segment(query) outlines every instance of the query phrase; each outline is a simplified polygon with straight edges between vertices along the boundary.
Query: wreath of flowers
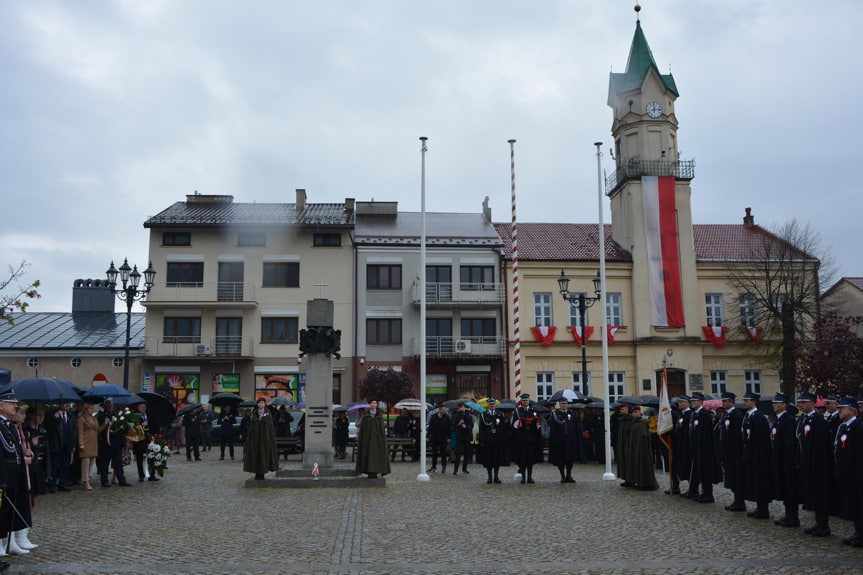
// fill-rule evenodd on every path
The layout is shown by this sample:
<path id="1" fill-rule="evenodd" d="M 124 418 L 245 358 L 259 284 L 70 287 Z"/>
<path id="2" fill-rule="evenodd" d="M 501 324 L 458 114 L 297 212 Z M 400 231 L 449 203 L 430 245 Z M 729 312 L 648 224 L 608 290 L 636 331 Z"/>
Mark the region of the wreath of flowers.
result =
<path id="1" fill-rule="evenodd" d="M 132 411 L 128 408 L 124 408 L 112 419 L 110 429 L 110 434 L 119 434 L 124 436 L 132 431 L 134 427 L 142 422 L 141 414 Z"/>
<path id="2" fill-rule="evenodd" d="M 147 453 L 146 451 L 149 472 L 152 477 L 156 475 L 163 477 L 168 458 L 171 456 L 171 450 L 165 437 L 160 434 L 153 436 L 147 448 Z"/>

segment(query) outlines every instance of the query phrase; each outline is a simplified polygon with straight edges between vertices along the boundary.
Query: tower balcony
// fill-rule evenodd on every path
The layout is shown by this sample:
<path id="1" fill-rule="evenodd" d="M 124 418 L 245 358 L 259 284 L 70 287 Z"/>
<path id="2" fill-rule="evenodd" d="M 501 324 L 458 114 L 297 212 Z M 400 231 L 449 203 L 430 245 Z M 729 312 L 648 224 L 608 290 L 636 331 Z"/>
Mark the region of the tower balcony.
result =
<path id="1" fill-rule="evenodd" d="M 695 160 L 681 160 L 677 161 L 657 160 L 641 160 L 632 159 L 622 162 L 618 162 L 615 173 L 605 178 L 606 195 L 610 195 L 628 180 L 639 179 L 643 176 L 672 176 L 679 180 L 690 180 L 694 178 Z"/>

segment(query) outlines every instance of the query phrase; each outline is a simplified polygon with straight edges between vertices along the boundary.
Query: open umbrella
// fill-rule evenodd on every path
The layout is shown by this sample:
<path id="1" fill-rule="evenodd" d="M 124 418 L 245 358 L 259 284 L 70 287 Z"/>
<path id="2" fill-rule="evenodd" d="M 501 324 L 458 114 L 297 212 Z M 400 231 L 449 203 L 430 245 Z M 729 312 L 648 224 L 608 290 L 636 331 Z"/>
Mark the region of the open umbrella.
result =
<path id="1" fill-rule="evenodd" d="M 238 405 L 243 402 L 243 398 L 239 394 L 228 392 L 216 393 L 210 400 L 210 403 L 215 406 L 233 405 L 232 406 Z"/>
<path id="2" fill-rule="evenodd" d="M 350 413 L 356 413 L 361 410 L 370 410 L 370 405 L 366 402 L 356 402 L 349 405 L 347 412 Z"/>
<path id="3" fill-rule="evenodd" d="M 186 405 L 176 412 L 176 417 L 180 417 L 194 410 L 202 407 L 202 403 L 192 403 Z"/>
<path id="4" fill-rule="evenodd" d="M 130 407 L 138 405 L 142 403 L 146 403 L 145 399 L 135 394 L 131 394 L 128 396 L 122 396 L 114 398 L 112 401 L 115 407 L 120 408 Z"/>
<path id="5" fill-rule="evenodd" d="M 347 412 L 348 408 L 344 406 L 340 405 L 337 405 L 333 407 L 333 413 L 342 413 Z"/>
<path id="6" fill-rule="evenodd" d="M 39 401 L 45 403 L 79 402 L 80 398 L 72 384 L 64 380 L 58 380 L 50 378 L 40 377 L 32 377 L 16 381 L 11 384 L 17 399 L 21 401 Z"/>
<path id="7" fill-rule="evenodd" d="M 396 403 L 394 406 L 397 409 L 420 410 L 422 409 L 422 403 L 419 399 L 413 398 L 405 398 Z"/>
<path id="8" fill-rule="evenodd" d="M 83 396 L 84 399 L 91 399 L 102 400 L 131 395 L 131 392 L 119 386 L 111 384 L 102 384 L 94 386 L 85 392 Z"/>
<path id="9" fill-rule="evenodd" d="M 496 409 L 502 411 L 514 411 L 516 408 L 516 404 L 513 402 L 506 401 L 502 401 L 497 405 Z"/>
<path id="10" fill-rule="evenodd" d="M 540 413 L 546 413 L 551 412 L 549 408 L 543 405 L 539 404 L 536 404 L 531 406 L 531 407 L 535 412 Z"/>
<path id="11" fill-rule="evenodd" d="M 487 411 L 487 409 L 481 405 L 475 402 L 470 401 L 466 402 L 466 407 L 467 407 L 476 411 L 480 413 Z"/>
<path id="12" fill-rule="evenodd" d="M 257 402 L 255 402 L 257 401 L 253 399 L 251 400 L 246 400 L 242 402 L 237 406 L 240 408 L 251 408 L 256 407 Z"/>
<path id="13" fill-rule="evenodd" d="M 600 400 L 591 400 L 587 405 L 588 408 L 603 408 L 605 405 L 604 401 Z"/>
<path id="14" fill-rule="evenodd" d="M 637 397 L 631 396 L 623 396 L 616 400 L 620 403 L 625 403 L 633 405 L 644 405 L 641 399 Z"/>
<path id="15" fill-rule="evenodd" d="M 659 397 L 655 395 L 651 395 L 641 395 L 638 399 L 642 401 L 641 405 L 655 407 L 659 407 Z"/>
<path id="16" fill-rule="evenodd" d="M 137 394 L 147 402 L 147 412 L 149 423 L 149 431 L 156 432 L 162 433 L 164 429 L 168 427 L 176 416 L 176 409 L 170 399 L 160 394 L 149 392 L 141 392 Z"/>
<path id="17" fill-rule="evenodd" d="M 581 401 L 587 400 L 587 396 L 584 395 L 574 390 L 568 389 L 556 391 L 548 400 L 555 403 L 565 398 L 568 402 Z"/>
<path id="18" fill-rule="evenodd" d="M 285 396 L 278 396 L 270 400 L 267 406 L 295 406 L 294 400 L 290 398 Z"/>

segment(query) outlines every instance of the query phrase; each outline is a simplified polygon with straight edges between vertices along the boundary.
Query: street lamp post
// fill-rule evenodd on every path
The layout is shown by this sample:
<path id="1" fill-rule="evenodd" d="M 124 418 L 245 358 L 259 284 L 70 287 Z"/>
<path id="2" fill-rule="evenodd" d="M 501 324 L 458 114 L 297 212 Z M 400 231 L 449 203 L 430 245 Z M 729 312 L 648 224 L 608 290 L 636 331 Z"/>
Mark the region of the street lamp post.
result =
<path id="1" fill-rule="evenodd" d="M 156 273 L 151 261 L 148 267 L 143 273 L 145 286 L 141 289 L 138 288 L 142 274 L 137 269 L 135 265 L 133 269 L 129 266 L 127 258 L 124 258 L 124 262 L 119 269 L 115 268 L 113 261 L 106 273 L 108 286 L 121 301 L 125 301 L 127 308 L 123 387 L 128 390 L 129 384 L 130 332 L 131 328 L 131 314 L 133 305 L 135 301 L 143 300 L 154 284 L 154 278 Z M 117 288 L 117 275 L 121 278 L 122 288 Z"/>
<path id="2" fill-rule="evenodd" d="M 585 293 L 571 294 L 568 289 L 570 280 L 567 276 L 565 276 L 563 269 L 559 278 L 558 277 L 559 290 L 564 300 L 568 302 L 571 307 L 578 309 L 581 334 L 582 372 L 581 377 L 582 387 L 584 395 L 590 395 L 590 388 L 588 382 L 588 376 L 586 354 L 586 326 L 585 322 L 586 310 L 601 299 L 601 279 L 598 271 L 593 280 L 594 290 L 596 297 L 587 297 Z"/>

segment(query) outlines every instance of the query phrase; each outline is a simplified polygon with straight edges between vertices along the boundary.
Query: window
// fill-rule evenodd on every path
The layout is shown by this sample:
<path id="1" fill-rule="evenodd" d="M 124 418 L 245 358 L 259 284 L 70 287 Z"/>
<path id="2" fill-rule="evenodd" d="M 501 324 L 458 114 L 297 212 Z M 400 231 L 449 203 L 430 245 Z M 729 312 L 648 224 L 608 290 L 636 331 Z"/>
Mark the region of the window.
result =
<path id="1" fill-rule="evenodd" d="M 298 317 L 264 317 L 262 320 L 261 343 L 298 343 Z"/>
<path id="2" fill-rule="evenodd" d="M 426 353 L 435 354 L 448 354 L 453 353 L 452 318 L 426 318 Z"/>
<path id="3" fill-rule="evenodd" d="M 586 381 L 587 385 L 582 385 L 582 374 L 579 370 L 579 372 L 572 372 L 572 390 L 589 396 L 590 374 L 588 371 Z"/>
<path id="4" fill-rule="evenodd" d="M 71 367 L 75 368 L 79 368 L 80 367 L 82 362 L 80 357 L 75 357 L 71 358 L 70 363 Z"/>
<path id="5" fill-rule="evenodd" d="M 201 319 L 192 317 L 164 317 L 164 343 L 200 343 L 200 335 Z"/>
<path id="6" fill-rule="evenodd" d="M 570 326 L 580 326 L 580 314 L 578 305 L 570 305 Z M 585 313 L 584 324 L 585 326 L 589 325 L 589 318 L 587 308 L 585 308 Z M 571 294 L 576 298 L 572 302 L 577 303 L 580 295 L 583 295 L 580 293 Z M 584 293 L 585 297 L 588 294 Z"/>
<path id="7" fill-rule="evenodd" d="M 263 265 L 263 287 L 299 287 L 299 262 L 265 262 Z"/>
<path id="8" fill-rule="evenodd" d="M 436 302 L 437 301 L 452 301 L 452 270 L 451 266 L 443 266 L 426 266 L 426 296 L 428 301 Z"/>
<path id="9" fill-rule="evenodd" d="M 342 238 L 340 233 L 315 233 L 313 239 L 313 245 L 316 247 L 340 247 Z"/>
<path id="10" fill-rule="evenodd" d="M 741 326 L 748 327 L 756 327 L 758 321 L 757 314 L 757 309 L 755 296 L 752 294 L 741 294 L 739 297 L 739 309 Z"/>
<path id="11" fill-rule="evenodd" d="M 775 294 L 771 296 L 772 306 L 775 312 L 774 319 L 774 328 L 778 329 L 782 327 L 782 314 L 783 306 L 786 300 L 786 294 Z"/>
<path id="12" fill-rule="evenodd" d="M 123 367 L 124 362 L 124 358 L 122 357 L 114 357 L 112 360 L 112 366 L 115 368 L 119 368 Z"/>
<path id="13" fill-rule="evenodd" d="M 262 232 L 238 232 L 238 236 L 237 243 L 238 247 L 245 247 L 266 246 L 266 234 Z"/>
<path id="14" fill-rule="evenodd" d="M 201 287 L 203 284 L 204 270 L 204 262 L 169 262 L 167 265 L 167 276 L 166 285 L 169 287 Z"/>
<path id="15" fill-rule="evenodd" d="M 608 377 L 608 398 L 610 402 L 616 401 L 621 397 L 625 395 L 625 372 L 609 372 Z"/>
<path id="16" fill-rule="evenodd" d="M 27 359 L 27 366 L 31 368 L 35 368 L 38 367 L 38 358 L 32 357 Z"/>
<path id="17" fill-rule="evenodd" d="M 341 404 L 341 374 L 333 374 L 332 379 L 333 382 L 332 387 L 332 405 Z"/>
<path id="18" fill-rule="evenodd" d="M 215 341 L 216 349 L 216 353 L 220 355 L 240 355 L 242 352 L 242 318 L 238 317 L 218 317 L 216 320 L 216 336 Z"/>
<path id="19" fill-rule="evenodd" d="M 552 325 L 551 293 L 534 293 L 534 306 L 535 326 L 543 327 Z"/>
<path id="20" fill-rule="evenodd" d="M 494 266 L 460 266 L 460 289 L 465 290 L 475 291 L 482 290 L 490 290 L 494 289 Z"/>
<path id="21" fill-rule="evenodd" d="M 722 294 L 705 294 L 706 318 L 707 326 L 716 327 L 722 326 L 723 308 L 722 301 L 723 299 Z"/>
<path id="22" fill-rule="evenodd" d="M 727 371 L 714 370 L 710 372 L 711 393 L 716 394 L 721 394 L 728 391 Z"/>
<path id="23" fill-rule="evenodd" d="M 378 289 L 385 290 L 389 289 L 396 290 L 400 290 L 402 286 L 402 282 L 401 278 L 402 268 L 401 264 L 389 265 L 370 265 L 367 266 L 367 289 Z"/>
<path id="24" fill-rule="evenodd" d="M 384 345 L 401 344 L 402 338 L 402 320 L 400 319 L 366 319 L 366 343 L 370 345 Z"/>
<path id="25" fill-rule="evenodd" d="M 462 318 L 461 323 L 461 335 L 462 339 L 468 339 L 476 343 L 482 343 L 484 339 L 491 341 L 496 337 L 496 322 L 495 318 Z"/>
<path id="26" fill-rule="evenodd" d="M 191 246 L 191 232 L 163 232 L 163 246 Z"/>
<path id="27" fill-rule="evenodd" d="M 760 395 L 762 392 L 762 372 L 759 370 L 745 370 L 744 374 L 745 392 L 750 393 L 755 393 Z"/>
<path id="28" fill-rule="evenodd" d="M 536 387 L 536 391 L 537 401 L 541 401 L 548 400 L 554 393 L 555 386 L 554 381 L 554 372 L 537 372 L 536 376 L 537 380 Z"/>
<path id="29" fill-rule="evenodd" d="M 608 326 L 623 326 L 622 311 L 622 297 L 621 293 L 606 293 L 606 321 Z"/>
<path id="30" fill-rule="evenodd" d="M 218 267 L 218 301 L 243 301 L 244 266 L 243 262 L 219 262 Z"/>

